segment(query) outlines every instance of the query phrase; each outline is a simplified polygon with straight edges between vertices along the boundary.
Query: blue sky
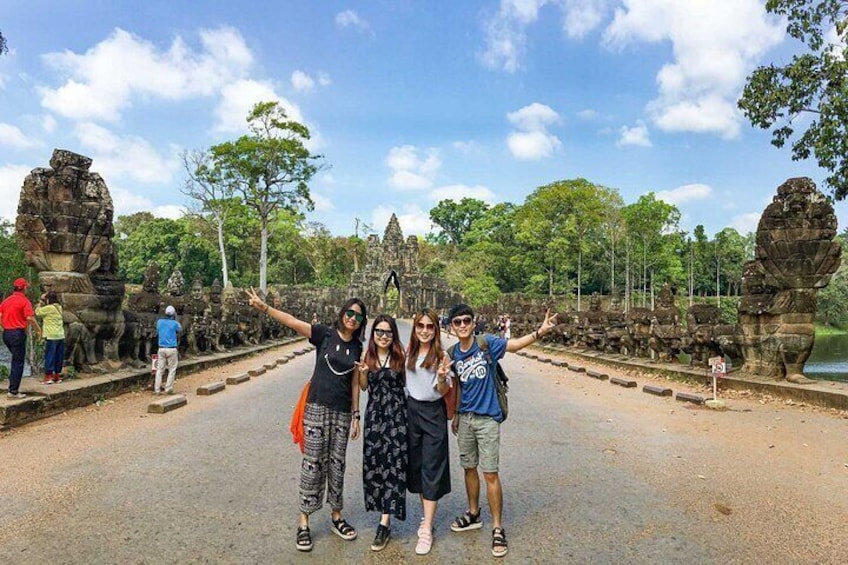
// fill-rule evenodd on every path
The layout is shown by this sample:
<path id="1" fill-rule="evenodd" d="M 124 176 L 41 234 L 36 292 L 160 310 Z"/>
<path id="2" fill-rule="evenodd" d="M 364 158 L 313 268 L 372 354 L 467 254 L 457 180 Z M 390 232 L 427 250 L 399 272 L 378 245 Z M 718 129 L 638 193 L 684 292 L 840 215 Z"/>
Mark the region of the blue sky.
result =
<path id="1" fill-rule="evenodd" d="M 179 158 L 181 150 L 205 148 L 243 133 L 246 113 L 255 101 L 275 99 L 313 130 L 312 148 L 330 165 L 310 185 L 317 206 L 307 219 L 323 222 L 337 235 L 351 234 L 357 217 L 382 232 L 391 213 L 396 212 L 406 234 L 429 231 L 428 211 L 442 198 L 478 197 L 492 203 L 507 201 L 520 204 L 537 186 L 578 176 L 617 189 L 628 204 L 650 190 L 680 208 L 685 230 L 703 223 L 711 234 L 728 225 L 750 232 L 780 183 L 792 176 L 811 176 L 819 185 L 825 175 L 811 162 L 793 163 L 788 150 L 771 147 L 768 133 L 752 129 L 734 106 L 746 77 L 757 64 L 786 61 L 790 50 L 781 22 L 765 15 L 762 0 L 412 0 L 235 2 L 223 1 L 32 0 L 0 3 L 0 26 L 11 52 L 0 58 L 0 217 L 14 218 L 22 179 L 33 168 L 47 165 L 54 146 L 94 157 L 92 169 L 104 175 L 120 215 L 144 209 L 174 218 L 187 203 L 179 190 L 184 178 Z M 845 203 L 835 206 L 841 221 L 847 217 Z"/>

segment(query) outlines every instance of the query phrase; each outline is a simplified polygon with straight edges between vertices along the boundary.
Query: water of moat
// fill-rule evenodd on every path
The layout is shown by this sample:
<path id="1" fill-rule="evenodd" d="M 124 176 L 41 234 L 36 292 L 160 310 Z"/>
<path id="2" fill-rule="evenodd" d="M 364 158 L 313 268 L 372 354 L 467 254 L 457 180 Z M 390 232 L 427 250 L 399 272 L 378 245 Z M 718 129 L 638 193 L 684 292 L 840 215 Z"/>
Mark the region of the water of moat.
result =
<path id="1" fill-rule="evenodd" d="M 806 363 L 804 373 L 808 378 L 823 380 L 848 382 L 848 334 L 842 335 L 821 335 L 816 337 L 815 346 L 810 358 Z M 0 345 L 0 364 L 9 365 L 9 352 L 4 346 Z M 28 363 L 25 368 L 25 375 L 29 375 L 29 368 Z"/>

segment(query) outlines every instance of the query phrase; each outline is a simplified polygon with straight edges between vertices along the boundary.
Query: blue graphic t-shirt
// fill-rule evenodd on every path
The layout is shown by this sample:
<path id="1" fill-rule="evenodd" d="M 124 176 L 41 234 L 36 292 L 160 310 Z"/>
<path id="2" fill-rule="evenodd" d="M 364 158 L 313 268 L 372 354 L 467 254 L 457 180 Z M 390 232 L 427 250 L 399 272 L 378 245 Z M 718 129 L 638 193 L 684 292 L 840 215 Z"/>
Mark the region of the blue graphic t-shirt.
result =
<path id="1" fill-rule="evenodd" d="M 501 422 L 503 418 L 497 397 L 494 380 L 496 376 L 493 364 L 487 364 L 485 353 L 480 349 L 476 337 L 469 351 L 462 351 L 458 343 L 454 350 L 452 368 L 459 378 L 461 395 L 459 413 L 474 413 L 493 417 L 496 421 Z M 486 334 L 485 338 L 488 346 L 488 351 L 493 363 L 501 359 L 506 351 L 507 340 Z"/>

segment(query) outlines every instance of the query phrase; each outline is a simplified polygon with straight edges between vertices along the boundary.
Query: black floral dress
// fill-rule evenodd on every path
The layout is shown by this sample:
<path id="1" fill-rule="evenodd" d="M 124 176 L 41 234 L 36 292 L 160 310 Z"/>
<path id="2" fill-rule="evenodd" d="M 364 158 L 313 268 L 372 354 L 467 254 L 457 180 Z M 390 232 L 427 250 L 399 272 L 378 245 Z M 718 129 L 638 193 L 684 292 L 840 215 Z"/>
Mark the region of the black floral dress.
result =
<path id="1" fill-rule="evenodd" d="M 368 372 L 368 402 L 365 415 L 363 450 L 363 478 L 365 505 L 366 511 L 375 511 L 392 515 L 405 521 L 406 511 L 407 434 L 407 414 L 404 387 L 404 374 L 396 372 L 387 367 Z"/>

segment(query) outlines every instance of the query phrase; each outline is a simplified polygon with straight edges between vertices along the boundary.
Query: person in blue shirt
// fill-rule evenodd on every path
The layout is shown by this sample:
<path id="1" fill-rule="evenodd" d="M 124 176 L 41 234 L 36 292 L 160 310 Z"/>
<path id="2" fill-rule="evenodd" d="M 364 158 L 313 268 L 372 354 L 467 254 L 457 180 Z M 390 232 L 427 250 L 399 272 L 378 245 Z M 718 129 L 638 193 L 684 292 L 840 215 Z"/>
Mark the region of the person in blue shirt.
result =
<path id="1" fill-rule="evenodd" d="M 154 384 L 154 394 L 162 394 L 162 378 L 164 370 L 168 369 L 167 381 L 164 390 L 165 394 L 174 394 L 174 386 L 178 361 L 178 335 L 182 330 L 180 323 L 176 321 L 176 309 L 170 304 L 165 310 L 165 317 L 157 321 L 158 345 L 158 357 L 156 374 Z"/>
<path id="2" fill-rule="evenodd" d="M 495 364 L 508 352 L 515 352 L 533 343 L 540 337 L 552 331 L 557 315 L 548 310 L 539 329 L 519 338 L 507 339 L 488 334 L 484 334 L 487 352 L 482 350 L 474 333 L 475 327 L 473 310 L 467 304 L 458 304 L 451 309 L 448 317 L 454 333 L 459 340 L 452 357 L 452 370 L 457 376 L 459 384 L 459 404 L 457 413 L 452 422 L 452 432 L 457 435 L 461 466 L 464 470 L 468 510 L 451 524 L 451 530 L 457 532 L 479 529 L 482 525 L 479 503 L 480 488 L 479 467 L 486 483 L 487 497 L 492 519 L 492 554 L 496 557 L 502 557 L 507 554 L 508 548 L 505 531 L 502 525 L 502 510 L 503 498 L 499 470 L 500 424 L 504 419 L 498 400 L 495 381 L 497 377 Z"/>

